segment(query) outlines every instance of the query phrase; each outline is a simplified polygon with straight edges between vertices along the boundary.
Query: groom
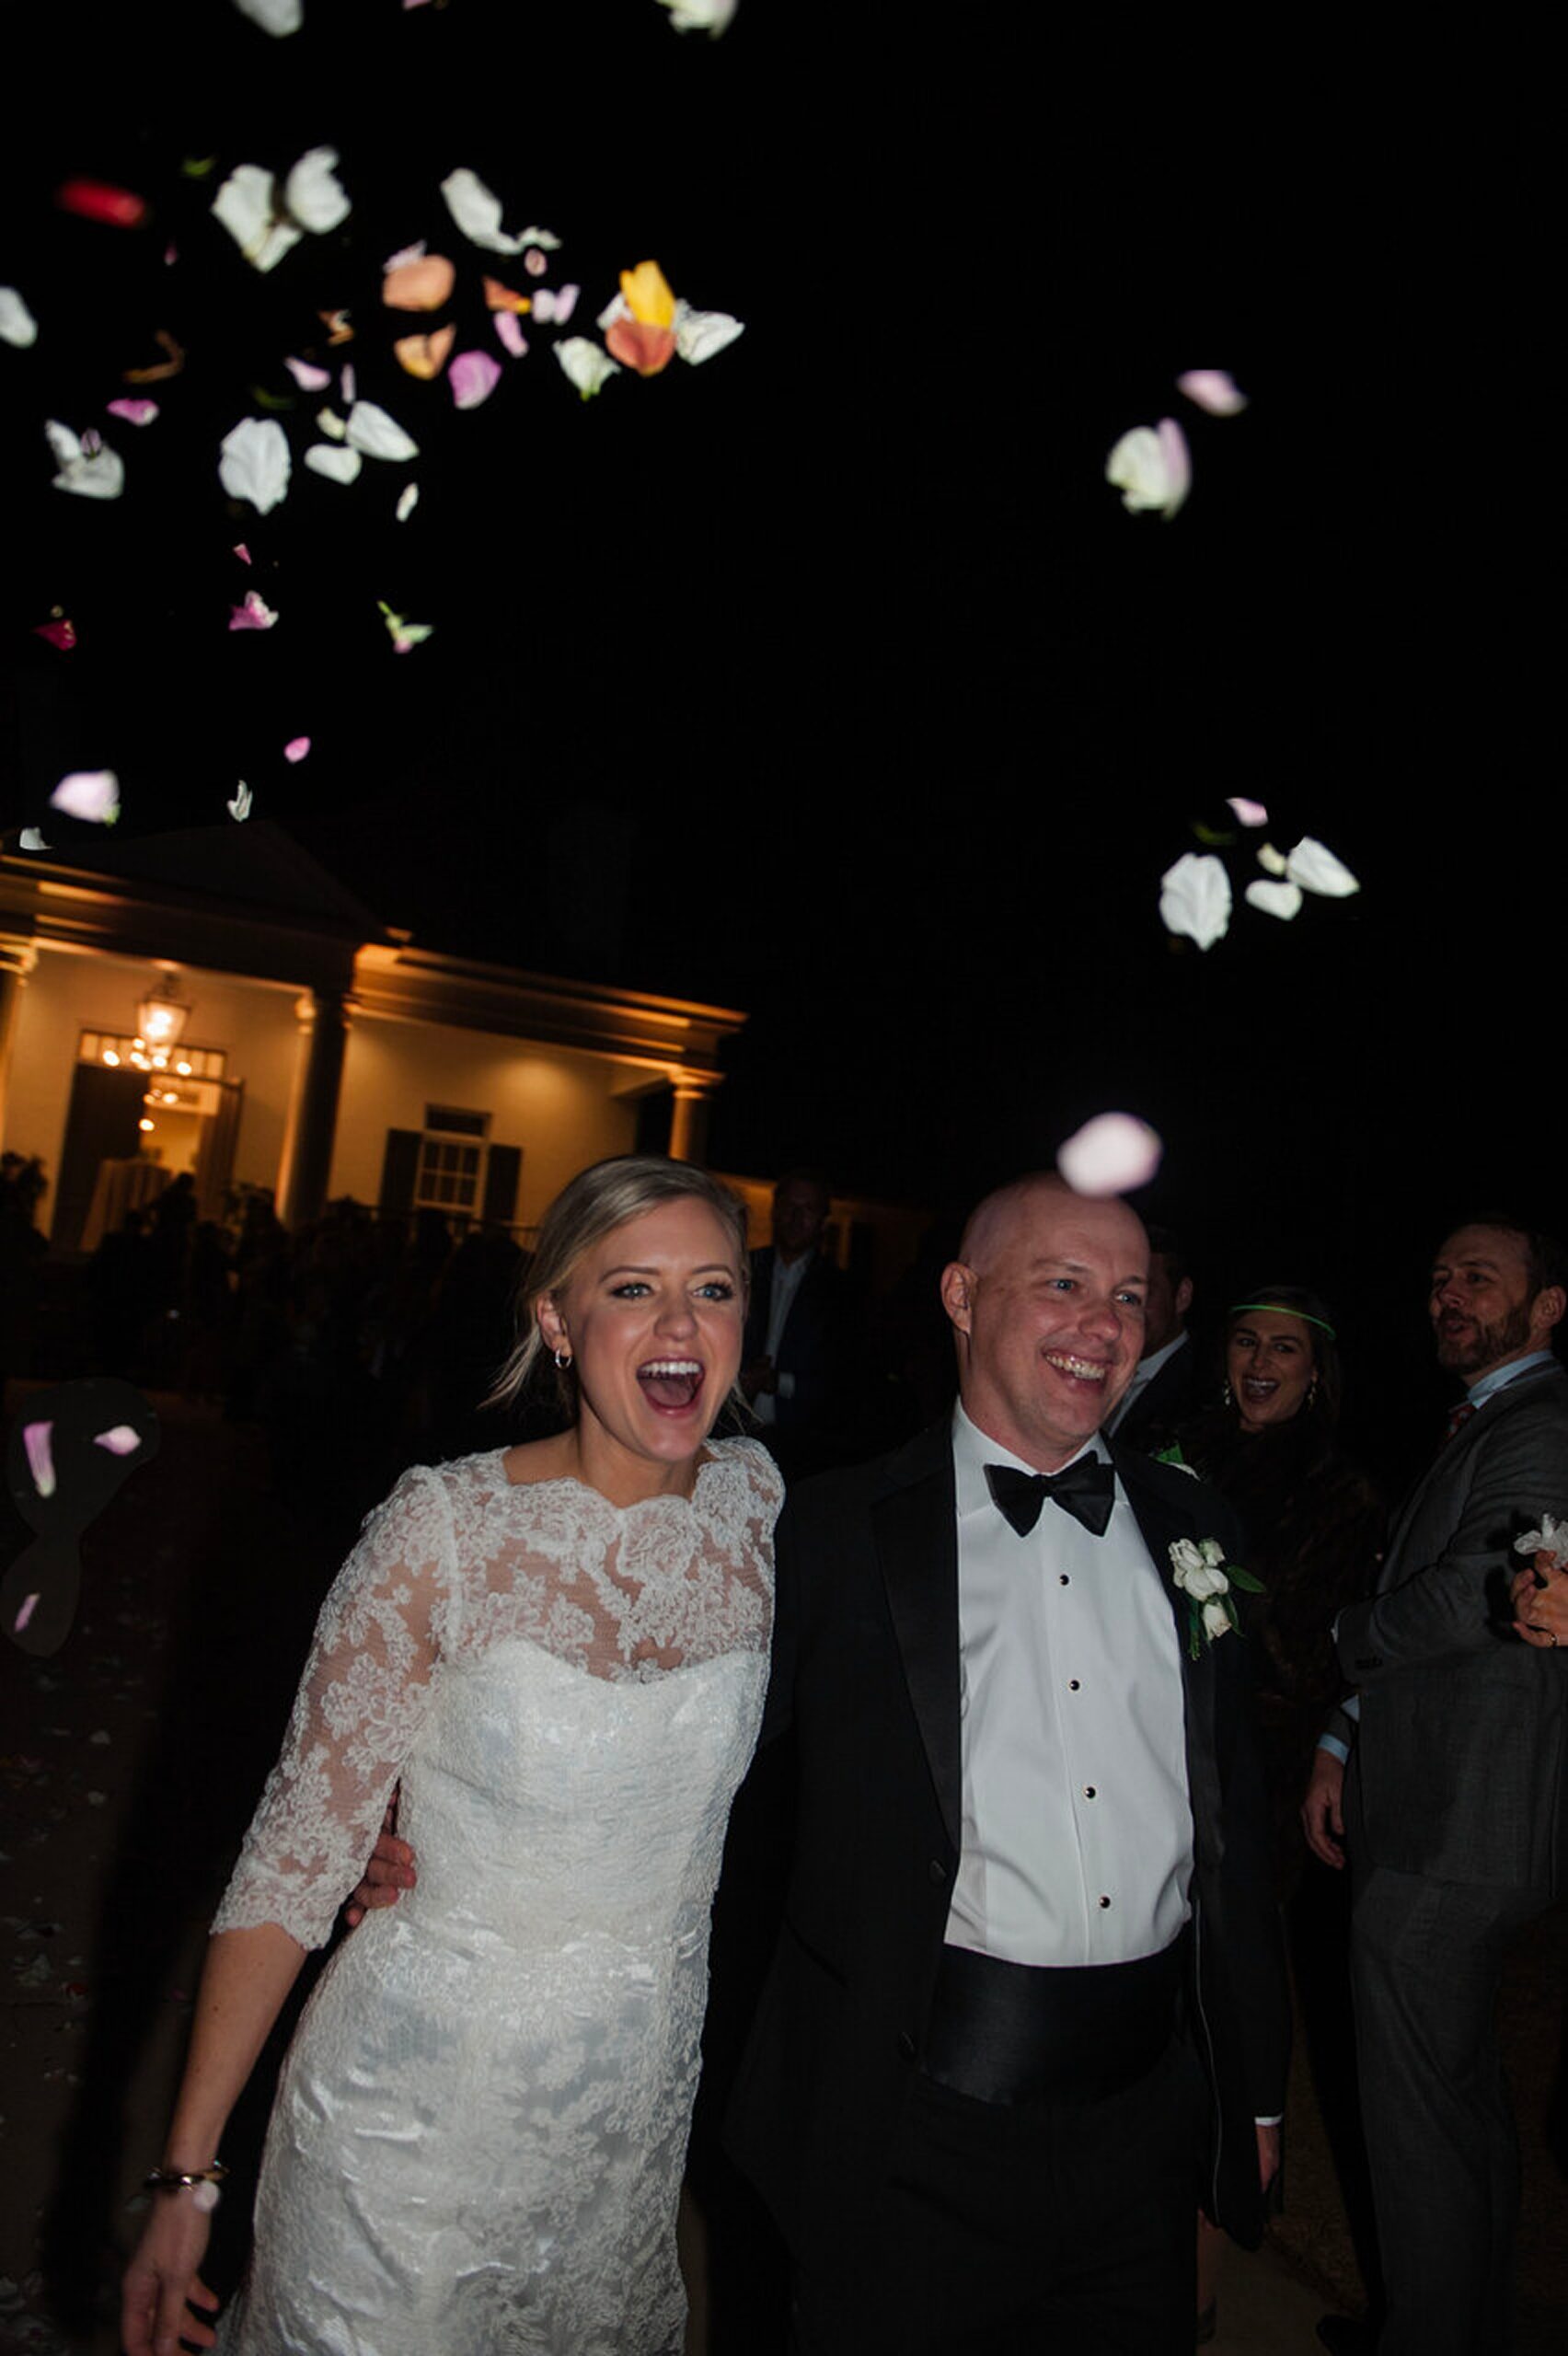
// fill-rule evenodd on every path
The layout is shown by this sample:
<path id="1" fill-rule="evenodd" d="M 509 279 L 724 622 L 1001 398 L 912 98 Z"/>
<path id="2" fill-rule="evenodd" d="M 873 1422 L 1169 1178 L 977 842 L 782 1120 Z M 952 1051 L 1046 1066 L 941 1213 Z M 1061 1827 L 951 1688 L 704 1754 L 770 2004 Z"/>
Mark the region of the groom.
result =
<path id="1" fill-rule="evenodd" d="M 780 1939 L 732 2111 L 731 2148 L 772 2208 L 796 2264 L 796 2342 L 803 2356 L 953 2356 L 965 2350 L 1177 2350 L 1192 2345 L 1196 2206 L 1254 2243 L 1277 2154 L 1288 2026 L 1241 1635 L 1210 1633 L 1172 1578 L 1172 1544 L 1214 1537 L 1236 1563 L 1240 1541 L 1221 1502 L 1180 1471 L 1107 1446 L 1098 1431 L 1130 1380 L 1143 1348 L 1147 1239 L 1132 1211 L 1036 1176 L 982 1203 L 941 1285 L 958 1350 L 961 1397 L 951 1420 L 887 1460 L 804 1484 L 779 1522 L 778 1612 L 767 1733 L 791 1724 L 798 1755 L 798 1843 Z"/>

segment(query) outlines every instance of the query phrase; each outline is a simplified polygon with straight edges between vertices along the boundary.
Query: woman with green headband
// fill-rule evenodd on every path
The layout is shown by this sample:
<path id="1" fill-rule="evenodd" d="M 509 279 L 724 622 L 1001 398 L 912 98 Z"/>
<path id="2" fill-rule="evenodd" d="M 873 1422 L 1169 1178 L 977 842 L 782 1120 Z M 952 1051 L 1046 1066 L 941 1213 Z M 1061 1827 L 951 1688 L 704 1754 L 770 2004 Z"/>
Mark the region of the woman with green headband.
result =
<path id="1" fill-rule="evenodd" d="M 1275 1839 L 1275 1872 L 1309 2057 L 1363 2273 L 1374 2302 L 1378 2297 L 1377 2264 L 1356 2096 L 1346 1953 L 1348 1931 L 1346 1877 L 1333 1876 L 1309 1854 L 1300 1828 L 1299 1803 L 1325 1715 L 1343 1691 L 1331 1636 L 1336 1613 L 1371 1590 L 1384 1529 L 1383 1507 L 1371 1482 L 1340 1446 L 1336 1430 L 1343 1381 L 1332 1312 L 1320 1296 L 1303 1286 L 1273 1284 L 1249 1288 L 1228 1311 L 1222 1402 L 1181 1432 L 1182 1457 L 1236 1507 L 1248 1534 L 1245 1565 L 1263 1584 L 1248 1614 L 1258 1666 L 1259 1714 Z"/>

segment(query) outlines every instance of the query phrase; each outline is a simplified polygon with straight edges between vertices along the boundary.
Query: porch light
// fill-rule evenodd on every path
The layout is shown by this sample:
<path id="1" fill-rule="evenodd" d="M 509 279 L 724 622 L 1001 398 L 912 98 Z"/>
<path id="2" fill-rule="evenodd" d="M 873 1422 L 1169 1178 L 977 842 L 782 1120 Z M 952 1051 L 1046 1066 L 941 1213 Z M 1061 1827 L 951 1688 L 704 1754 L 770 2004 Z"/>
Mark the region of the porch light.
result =
<path id="1" fill-rule="evenodd" d="M 190 1009 L 168 993 L 167 985 L 160 985 L 137 1005 L 138 1043 L 167 1049 L 179 1042 Z"/>

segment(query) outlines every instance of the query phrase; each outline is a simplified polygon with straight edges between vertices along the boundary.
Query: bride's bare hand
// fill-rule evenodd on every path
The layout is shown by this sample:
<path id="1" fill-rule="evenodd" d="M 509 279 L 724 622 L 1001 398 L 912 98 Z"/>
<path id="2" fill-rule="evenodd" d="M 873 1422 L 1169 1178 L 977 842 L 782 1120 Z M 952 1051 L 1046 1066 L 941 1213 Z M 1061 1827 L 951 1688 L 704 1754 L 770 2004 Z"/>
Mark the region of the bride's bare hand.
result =
<path id="1" fill-rule="evenodd" d="M 152 2210 L 138 2249 L 126 2272 L 122 2289 L 121 2328 L 126 2356 L 178 2356 L 181 2348 L 208 2349 L 214 2345 L 215 2332 L 196 2310 L 204 2308 L 215 2318 L 218 2300 L 198 2273 L 210 2235 L 210 2219 L 196 2204 L 190 2190 L 154 2193 Z"/>

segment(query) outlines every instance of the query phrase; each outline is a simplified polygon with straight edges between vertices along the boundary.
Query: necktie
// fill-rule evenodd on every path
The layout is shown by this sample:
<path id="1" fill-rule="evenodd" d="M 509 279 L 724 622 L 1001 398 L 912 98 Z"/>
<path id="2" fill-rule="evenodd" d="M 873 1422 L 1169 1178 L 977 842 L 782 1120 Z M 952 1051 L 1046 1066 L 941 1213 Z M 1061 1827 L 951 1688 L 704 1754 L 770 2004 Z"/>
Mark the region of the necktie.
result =
<path id="1" fill-rule="evenodd" d="M 1463 1426 L 1478 1411 L 1476 1405 L 1467 1399 L 1456 1404 L 1450 1412 L 1444 1437 L 1444 1446 L 1453 1439 Z"/>
<path id="2" fill-rule="evenodd" d="M 1110 1519 L 1114 1497 L 1114 1476 L 1112 1465 L 1092 1455 L 1078 1458 L 1060 1474 L 1027 1473 L 1010 1466 L 988 1465 L 984 1469 L 994 1502 L 1019 1535 L 1028 1535 L 1034 1528 L 1045 1499 L 1050 1497 L 1097 1537 L 1103 1534 Z"/>

